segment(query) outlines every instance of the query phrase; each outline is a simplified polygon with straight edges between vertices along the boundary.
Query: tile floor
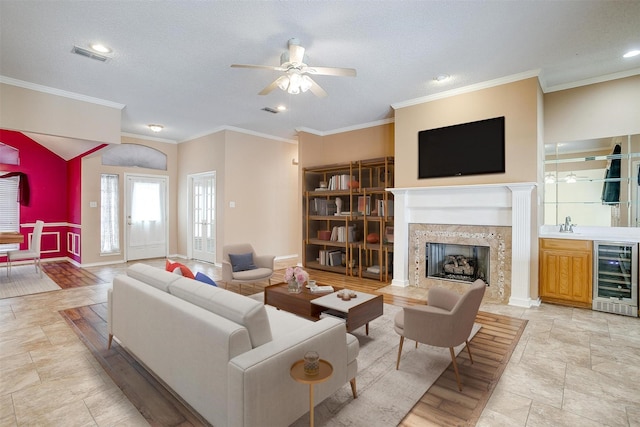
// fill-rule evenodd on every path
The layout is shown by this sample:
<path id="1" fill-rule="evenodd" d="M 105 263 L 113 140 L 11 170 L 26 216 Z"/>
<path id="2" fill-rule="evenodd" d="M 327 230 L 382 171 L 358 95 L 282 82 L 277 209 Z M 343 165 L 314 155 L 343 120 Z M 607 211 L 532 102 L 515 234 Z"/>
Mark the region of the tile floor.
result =
<path id="1" fill-rule="evenodd" d="M 640 426 L 640 319 L 544 304 L 537 308 L 528 309 L 499 305 L 483 305 L 482 310 L 527 319 L 528 325 L 501 379 L 477 425 L 486 426 Z M 58 314 L 58 310 L 105 302 L 109 283 L 0 300 L 0 426 L 81 426 L 148 425 L 144 419 L 109 378 L 75 334 Z M 93 272 L 108 281 L 125 266 L 97 269 Z M 421 295 L 420 290 L 403 290 L 413 297 Z"/>

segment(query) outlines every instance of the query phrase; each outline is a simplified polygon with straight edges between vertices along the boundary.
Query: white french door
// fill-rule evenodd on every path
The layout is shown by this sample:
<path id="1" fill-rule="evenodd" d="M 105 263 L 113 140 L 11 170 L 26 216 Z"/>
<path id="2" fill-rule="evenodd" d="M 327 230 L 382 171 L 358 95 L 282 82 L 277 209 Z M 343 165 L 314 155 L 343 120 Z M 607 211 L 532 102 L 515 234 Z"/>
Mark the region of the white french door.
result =
<path id="1" fill-rule="evenodd" d="M 201 174 L 193 175 L 189 176 L 191 201 L 190 208 L 190 247 L 191 251 L 190 258 L 212 263 L 215 263 L 216 249 L 216 209 L 215 172 L 208 172 Z"/>
<path id="2" fill-rule="evenodd" d="M 167 177 L 147 175 L 130 175 L 126 174 L 126 198 L 125 202 L 126 220 L 126 260 L 132 260 L 167 257 L 167 237 L 168 233 L 167 214 Z"/>

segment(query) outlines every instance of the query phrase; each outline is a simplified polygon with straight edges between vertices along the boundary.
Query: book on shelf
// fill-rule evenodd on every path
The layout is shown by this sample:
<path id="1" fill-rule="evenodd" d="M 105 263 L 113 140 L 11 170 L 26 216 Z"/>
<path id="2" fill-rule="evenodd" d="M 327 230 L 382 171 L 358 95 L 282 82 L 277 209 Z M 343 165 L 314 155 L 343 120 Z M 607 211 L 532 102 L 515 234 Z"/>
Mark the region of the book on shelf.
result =
<path id="1" fill-rule="evenodd" d="M 371 213 L 371 197 L 369 196 L 359 196 L 358 199 L 358 212 L 359 212 L 363 215 L 370 215 Z"/>
<path id="2" fill-rule="evenodd" d="M 386 216 L 390 217 L 394 216 L 394 204 L 393 200 L 378 200 L 378 216 L 385 216 L 385 212 L 386 212 Z"/>
<path id="3" fill-rule="evenodd" d="M 310 213 L 321 216 L 330 216 L 335 214 L 337 210 L 336 206 L 335 201 L 329 200 L 322 198 L 315 198 L 311 200 Z"/>
<path id="4" fill-rule="evenodd" d="M 330 190 L 349 190 L 349 183 L 355 178 L 350 175 L 346 174 L 342 174 L 340 175 L 334 175 L 330 178 L 328 188 Z"/>
<path id="5" fill-rule="evenodd" d="M 331 266 L 341 266 L 342 264 L 342 252 L 338 250 L 336 251 L 330 251 L 327 256 L 328 265 Z"/>

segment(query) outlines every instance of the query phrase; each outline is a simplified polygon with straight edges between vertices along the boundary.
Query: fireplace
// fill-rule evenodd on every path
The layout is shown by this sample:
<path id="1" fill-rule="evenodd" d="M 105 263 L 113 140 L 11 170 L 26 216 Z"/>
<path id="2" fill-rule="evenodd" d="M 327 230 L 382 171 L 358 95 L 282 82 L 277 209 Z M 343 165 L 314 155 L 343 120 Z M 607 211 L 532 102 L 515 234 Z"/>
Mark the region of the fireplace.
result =
<path id="1" fill-rule="evenodd" d="M 490 248 L 486 246 L 467 245 L 427 242 L 425 254 L 426 272 L 426 277 L 461 282 L 473 282 L 477 279 L 481 279 L 489 285 L 490 259 Z"/>
<path id="2" fill-rule="evenodd" d="M 484 302 L 515 305 L 525 307 L 540 305 L 537 296 L 537 238 L 537 227 L 536 223 L 537 209 L 536 183 L 516 183 L 442 186 L 389 189 L 394 195 L 394 253 L 392 286 L 427 288 L 442 286 L 461 293 L 469 287 L 468 283 L 427 277 L 426 270 L 426 242 L 485 246 L 490 246 L 490 259 L 489 272 L 486 279 L 490 284 L 485 293 Z"/>

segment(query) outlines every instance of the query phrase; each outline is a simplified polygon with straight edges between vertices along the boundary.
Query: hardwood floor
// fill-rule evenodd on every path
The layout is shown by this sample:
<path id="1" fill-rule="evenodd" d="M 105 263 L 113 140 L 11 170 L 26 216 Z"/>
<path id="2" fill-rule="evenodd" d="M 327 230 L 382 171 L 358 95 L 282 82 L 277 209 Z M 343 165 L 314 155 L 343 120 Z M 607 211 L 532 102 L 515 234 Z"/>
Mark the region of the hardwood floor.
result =
<path id="1" fill-rule="evenodd" d="M 401 426 L 464 426 L 475 425 L 500 377 L 528 321 L 480 311 L 476 319 L 483 327 L 471 341 L 470 346 L 474 361 L 471 365 L 467 351 L 461 352 L 457 358 L 463 387 L 462 393 L 458 390 L 451 364 L 441 376 L 400 423 Z M 105 370 L 152 425 L 207 425 L 204 421 L 176 398 L 117 344 L 107 351 L 106 314 L 106 303 L 61 311 L 63 316 L 85 343 Z M 320 282 L 375 294 L 382 293 L 385 303 L 401 306 L 424 304 L 423 300 L 379 292 L 389 284 L 366 279 L 361 279 L 313 270 L 313 278 Z M 105 280 L 127 266 L 115 268 L 107 266 L 103 269 L 96 267 L 90 269 L 95 280 Z M 193 268 L 219 280 L 219 269 L 207 264 L 200 264 Z M 59 266 L 44 270 L 56 281 L 56 274 L 66 278 L 73 269 Z M 248 295 L 258 292 L 263 288 L 259 285 L 243 285 L 241 289 L 231 285 L 230 290 Z M 273 283 L 283 280 L 284 268 L 274 274 Z M 73 273 L 83 276 L 81 271 Z"/>

